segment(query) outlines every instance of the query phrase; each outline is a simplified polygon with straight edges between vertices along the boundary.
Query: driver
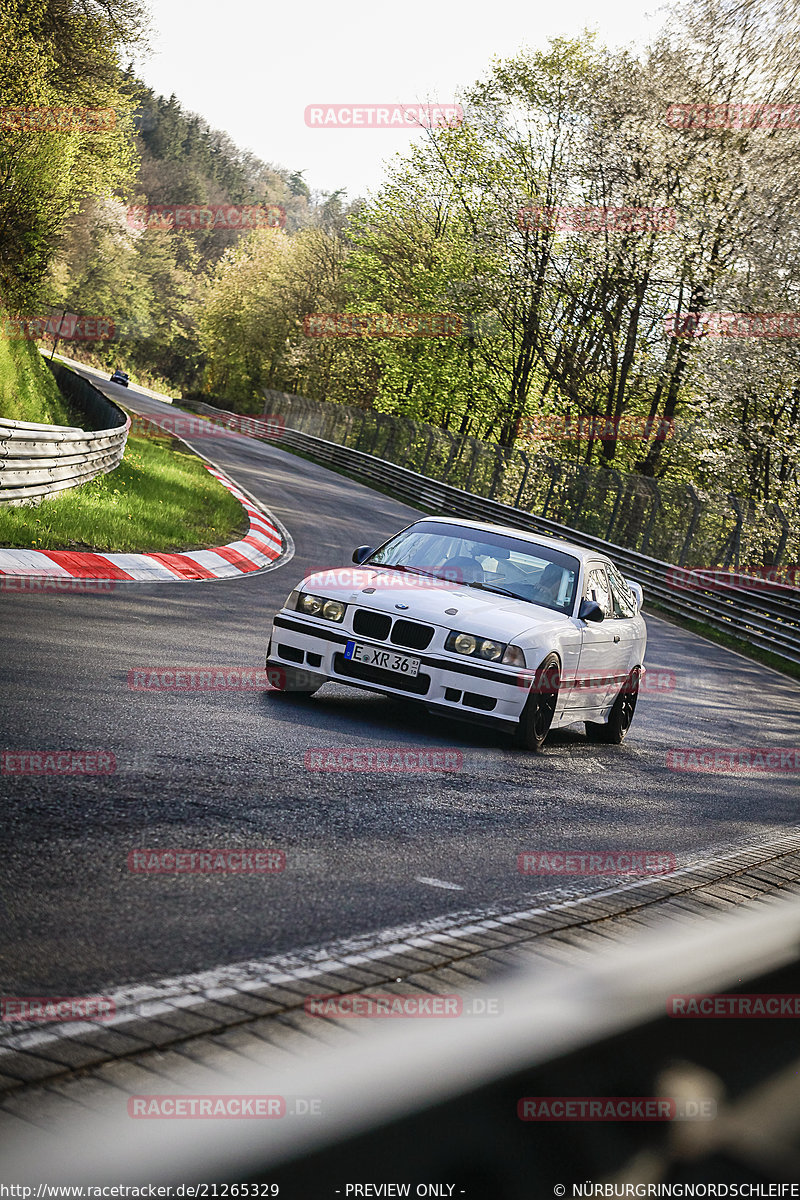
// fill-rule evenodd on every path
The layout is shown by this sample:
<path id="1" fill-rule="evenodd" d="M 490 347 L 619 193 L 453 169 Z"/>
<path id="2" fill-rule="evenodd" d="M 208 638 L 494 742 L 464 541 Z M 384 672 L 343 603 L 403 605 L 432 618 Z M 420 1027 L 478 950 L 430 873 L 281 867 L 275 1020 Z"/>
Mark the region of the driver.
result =
<path id="1" fill-rule="evenodd" d="M 445 560 L 440 569 L 444 572 L 445 578 L 454 583 L 485 582 L 485 574 L 481 564 L 469 554 L 462 553 Z"/>
<path id="2" fill-rule="evenodd" d="M 558 596 L 563 575 L 562 568 L 551 562 L 543 571 L 537 583 L 537 592 L 544 604 L 554 607 L 558 605 Z"/>

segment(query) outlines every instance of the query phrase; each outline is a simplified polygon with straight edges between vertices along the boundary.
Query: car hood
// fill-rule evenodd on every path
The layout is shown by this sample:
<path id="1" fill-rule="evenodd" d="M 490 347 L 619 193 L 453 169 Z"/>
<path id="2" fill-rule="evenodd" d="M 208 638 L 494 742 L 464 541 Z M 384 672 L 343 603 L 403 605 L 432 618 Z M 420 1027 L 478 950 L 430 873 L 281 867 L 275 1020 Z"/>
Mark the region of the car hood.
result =
<path id="1" fill-rule="evenodd" d="M 423 576 L 416 576 L 403 572 L 365 567 L 354 567 L 318 572 L 306 577 L 297 589 L 366 608 L 475 634 L 508 641 L 527 633 L 542 633 L 563 628 L 569 618 L 550 609 L 524 601 Z"/>

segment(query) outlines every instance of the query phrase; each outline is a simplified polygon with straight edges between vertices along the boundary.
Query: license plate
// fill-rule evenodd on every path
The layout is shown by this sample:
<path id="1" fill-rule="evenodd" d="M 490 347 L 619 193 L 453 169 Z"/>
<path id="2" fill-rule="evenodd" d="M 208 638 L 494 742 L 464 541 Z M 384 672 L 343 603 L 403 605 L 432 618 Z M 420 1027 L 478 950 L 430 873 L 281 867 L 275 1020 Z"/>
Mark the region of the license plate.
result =
<path id="1" fill-rule="evenodd" d="M 345 648 L 345 658 L 357 662 L 410 677 L 417 677 L 420 665 L 420 660 L 394 651 L 351 641 L 348 641 Z"/>

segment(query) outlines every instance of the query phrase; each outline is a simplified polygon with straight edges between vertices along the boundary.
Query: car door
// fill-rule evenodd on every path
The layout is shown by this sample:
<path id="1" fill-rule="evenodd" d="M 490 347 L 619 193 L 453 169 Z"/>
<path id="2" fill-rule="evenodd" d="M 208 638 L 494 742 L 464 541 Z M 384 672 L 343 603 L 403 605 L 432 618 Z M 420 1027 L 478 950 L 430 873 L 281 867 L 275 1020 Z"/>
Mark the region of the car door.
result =
<path id="1" fill-rule="evenodd" d="M 618 689 L 613 683 L 621 667 L 620 638 L 615 617 L 605 563 L 591 561 L 586 564 L 582 598 L 598 602 L 604 614 L 602 622 L 582 622 L 581 646 L 577 672 L 572 688 L 572 700 L 569 707 L 575 715 L 582 714 L 595 715 L 604 708 Z"/>
<path id="2" fill-rule="evenodd" d="M 633 667 L 641 664 L 644 656 L 643 651 L 642 621 L 638 615 L 636 601 L 620 572 L 611 564 L 607 564 L 607 572 L 616 629 L 619 634 L 620 669 L 626 679 Z"/>

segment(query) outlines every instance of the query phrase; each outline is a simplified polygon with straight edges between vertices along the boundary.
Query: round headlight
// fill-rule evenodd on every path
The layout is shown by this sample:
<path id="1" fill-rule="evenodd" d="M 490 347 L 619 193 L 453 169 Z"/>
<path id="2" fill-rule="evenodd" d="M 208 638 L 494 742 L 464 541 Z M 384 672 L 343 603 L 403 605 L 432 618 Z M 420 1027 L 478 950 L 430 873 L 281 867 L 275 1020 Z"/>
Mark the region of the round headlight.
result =
<path id="1" fill-rule="evenodd" d="M 342 602 L 335 600 L 326 600 L 322 608 L 322 615 L 326 618 L 335 621 L 341 621 L 344 615 L 345 610 L 345 606 Z"/>
<path id="2" fill-rule="evenodd" d="M 305 593 L 301 598 L 300 603 L 300 610 L 310 615 L 318 615 L 322 611 L 323 603 L 319 597 Z"/>
<path id="3" fill-rule="evenodd" d="M 476 639 L 472 635 L 461 633 L 454 640 L 453 645 L 456 652 L 466 655 L 470 655 L 475 652 L 477 645 Z"/>
<path id="4" fill-rule="evenodd" d="M 494 661 L 500 658 L 504 651 L 504 645 L 487 639 L 481 641 L 479 649 L 481 657 Z"/>

